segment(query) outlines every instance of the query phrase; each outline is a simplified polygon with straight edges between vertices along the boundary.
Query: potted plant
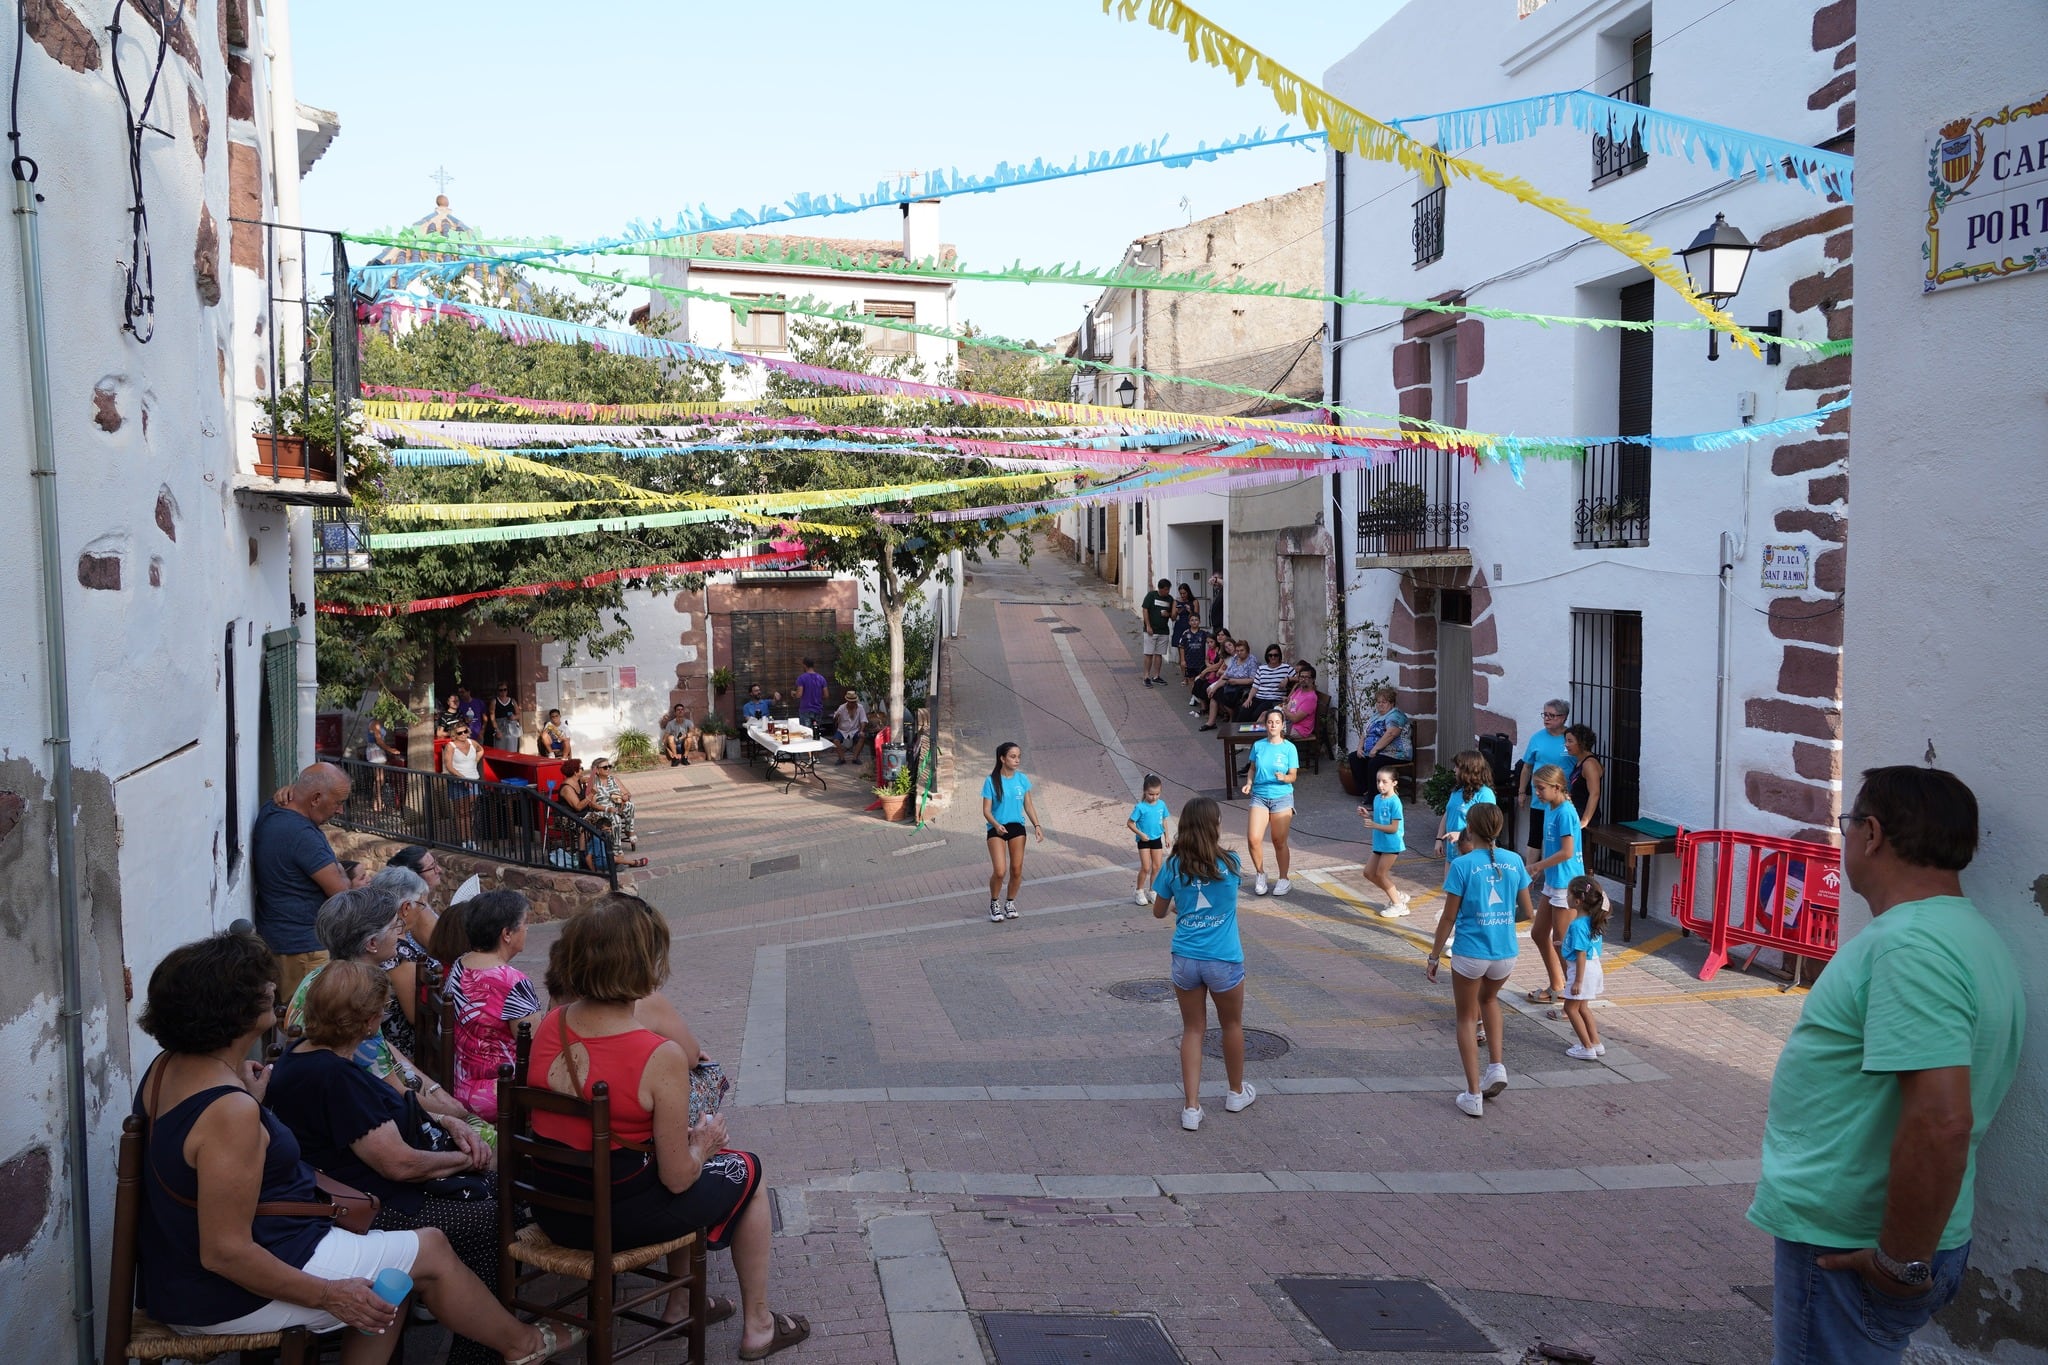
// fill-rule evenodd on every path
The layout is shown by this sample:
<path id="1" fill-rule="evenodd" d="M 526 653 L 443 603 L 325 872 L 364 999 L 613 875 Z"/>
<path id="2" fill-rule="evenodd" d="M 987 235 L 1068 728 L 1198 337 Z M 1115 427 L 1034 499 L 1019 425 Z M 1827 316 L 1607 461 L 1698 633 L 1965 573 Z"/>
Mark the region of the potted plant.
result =
<path id="1" fill-rule="evenodd" d="M 371 474 L 382 457 L 382 446 L 364 434 L 359 413 L 340 418 L 332 392 L 318 389 L 299 400 L 274 400 L 267 406 L 256 431 L 258 473 L 271 478 L 337 482 L 337 455 L 342 456 L 339 473 L 352 483 Z"/>
<path id="2" fill-rule="evenodd" d="M 724 757 L 727 735 L 731 732 L 723 718 L 714 713 L 705 716 L 699 723 L 705 757 L 712 761 L 721 761 Z"/>
<path id="3" fill-rule="evenodd" d="M 1348 751 L 1371 713 L 1374 694 L 1390 680 L 1383 670 L 1385 659 L 1385 635 L 1379 624 L 1366 620 L 1339 632 L 1334 618 L 1329 624 L 1325 647 L 1315 660 L 1321 690 L 1332 698 L 1342 722 L 1331 725 L 1341 750 Z M 1340 752 L 1337 770 L 1342 788 L 1352 796 L 1360 795 L 1350 765 Z"/>
<path id="4" fill-rule="evenodd" d="M 1425 528 L 1426 515 L 1426 493 L 1420 484 L 1396 480 L 1369 499 L 1368 508 L 1377 529 L 1386 541 L 1388 554 L 1404 554 L 1413 552 Z"/>
<path id="5" fill-rule="evenodd" d="M 713 687 L 715 696 L 722 697 L 728 692 L 733 684 L 733 674 L 729 667 L 718 667 L 710 674 L 710 680 Z"/>
<path id="6" fill-rule="evenodd" d="M 621 771 L 636 772 L 655 767 L 657 760 L 657 753 L 651 737 L 645 732 L 634 730 L 625 730 L 618 735 L 615 742 L 615 764 Z"/>
<path id="7" fill-rule="evenodd" d="M 1606 544 L 1631 540 L 1631 531 L 1640 527 L 1646 516 L 1642 503 L 1632 499 L 1620 499 L 1612 502 L 1597 504 L 1589 515 L 1596 543 Z"/>
<path id="8" fill-rule="evenodd" d="M 891 778 L 884 784 L 874 789 L 881 811 L 881 816 L 885 821 L 894 822 L 903 818 L 904 811 L 911 799 L 913 774 L 910 765 L 906 764 L 899 767 Z"/>

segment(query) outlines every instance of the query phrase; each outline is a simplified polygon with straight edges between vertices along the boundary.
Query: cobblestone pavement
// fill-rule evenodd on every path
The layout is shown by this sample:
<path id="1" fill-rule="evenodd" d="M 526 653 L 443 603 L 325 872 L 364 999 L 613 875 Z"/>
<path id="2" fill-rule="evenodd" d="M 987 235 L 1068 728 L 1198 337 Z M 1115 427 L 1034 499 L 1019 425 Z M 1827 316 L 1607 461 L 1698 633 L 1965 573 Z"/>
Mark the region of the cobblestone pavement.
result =
<path id="1" fill-rule="evenodd" d="M 1179 687 L 1141 687 L 1135 617 L 1054 554 L 979 567 L 949 661 L 959 792 L 921 829 L 868 815 L 863 770 L 825 764 L 826 789 L 784 787 L 733 761 L 639 774 L 640 890 L 669 915 L 675 934 L 671 995 L 740 1084 L 729 1112 L 734 1142 L 763 1155 L 778 1221 L 773 1303 L 811 1318 L 815 1336 L 789 1359 L 840 1362 L 991 1360 L 980 1314 L 1149 1314 L 1186 1361 L 1410 1360 L 1411 1355 L 1337 1353 L 1275 1282 L 1283 1276 L 1413 1277 L 1434 1283 L 1497 1349 L 1472 1358 L 1517 1361 L 1540 1340 L 1614 1360 L 1752 1362 L 1768 1357 L 1768 1316 L 1737 1287 L 1769 1282 L 1769 1241 L 1745 1223 L 1769 1076 L 1801 998 L 1739 971 L 1697 982 L 1698 942 L 1644 920 L 1628 945 L 1610 932 L 1604 1061 L 1567 1060 L 1568 1027 L 1520 1005 L 1506 1017 L 1511 1088 L 1477 1122 L 1459 1113 L 1449 987 L 1425 981 L 1421 963 L 1440 902 L 1441 862 L 1403 859 L 1414 917 L 1383 922 L 1359 875 L 1361 825 L 1331 763 L 1302 780 L 1291 898 L 1244 898 L 1248 1027 L 1271 1034 L 1275 1056 L 1249 1064 L 1260 1101 L 1239 1115 L 1212 1101 L 1198 1133 L 1179 1129 L 1176 1006 L 1146 995 L 1166 975 L 1169 929 L 1132 902 L 1134 857 L 1122 822 L 1141 774 L 1161 773 L 1176 812 L 1192 794 L 1223 795 L 1217 737 L 1198 733 Z M 1019 920 L 988 924 L 978 791 L 997 742 L 1020 741 L 1049 837 L 1031 845 Z M 1541 982 L 1533 953 L 1524 953 L 1512 994 Z M 712 1329 L 714 1360 L 737 1351 L 731 1323 Z M 528 951 L 535 974 L 557 929 L 541 925 Z M 1435 816 L 1412 806 L 1410 828 L 1426 843 Z M 714 1257 L 714 1291 L 733 1290 L 729 1260 Z M 1242 851 L 1242 798 L 1224 816 Z M 1222 1092 L 1221 1062 L 1210 1061 L 1204 1092 Z"/>

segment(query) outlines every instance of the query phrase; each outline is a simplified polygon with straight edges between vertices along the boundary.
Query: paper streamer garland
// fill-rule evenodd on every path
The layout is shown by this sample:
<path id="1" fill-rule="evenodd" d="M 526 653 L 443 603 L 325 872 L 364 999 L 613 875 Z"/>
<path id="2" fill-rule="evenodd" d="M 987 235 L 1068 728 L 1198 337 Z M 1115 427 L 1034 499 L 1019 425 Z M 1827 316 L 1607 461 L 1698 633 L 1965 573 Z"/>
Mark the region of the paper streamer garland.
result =
<path id="1" fill-rule="evenodd" d="M 1755 356 L 1762 354 L 1756 340 L 1727 314 L 1695 293 L 1683 273 L 1671 264 L 1671 252 L 1632 228 L 1596 219 L 1590 212 L 1559 197 L 1543 194 L 1525 180 L 1499 173 L 1473 161 L 1446 154 L 1359 111 L 1212 22 L 1180 0 L 1103 0 L 1104 12 L 1129 22 L 1139 19 L 1183 39 L 1190 60 L 1223 68 L 1242 86 L 1249 77 L 1266 86 L 1283 112 L 1300 113 L 1312 128 L 1322 127 L 1333 149 L 1397 164 L 1410 171 L 1428 171 L 1440 179 L 1449 175 L 1476 180 L 1571 225 L 1643 266 L 1713 325 Z"/>
<path id="2" fill-rule="evenodd" d="M 1580 90 L 1570 90 L 1481 106 L 1388 120 L 1390 126 L 1406 131 L 1412 124 L 1433 123 L 1436 145 L 1446 151 L 1520 141 L 1548 126 L 1570 125 L 1577 130 L 1615 137 L 1619 128 L 1654 140 L 1653 150 L 1661 156 L 1682 155 L 1689 161 L 1702 160 L 1733 178 L 1752 173 L 1764 181 L 1790 178 L 1810 191 L 1853 202 L 1853 157 L 1793 141 L 1770 137 Z"/>
<path id="3" fill-rule="evenodd" d="M 1049 483 L 1059 478 L 1055 472 L 1021 474 L 861 488 L 810 490 L 714 498 L 717 507 L 704 510 L 767 515 L 878 503 L 1004 487 Z M 385 503 L 374 512 L 378 520 L 463 522 L 545 517 L 589 507 L 592 500 L 579 501 L 476 503 Z"/>
<path id="4" fill-rule="evenodd" d="M 386 617 L 453 608 L 474 601 L 513 596 L 534 597 L 550 592 L 598 587 L 614 582 L 661 575 L 671 576 L 689 573 L 727 572 L 801 562 L 806 556 L 800 547 L 770 553 L 636 567 L 593 574 L 581 579 L 512 586 L 442 597 L 418 599 L 402 603 L 358 604 L 318 601 L 313 608 L 320 614 L 363 617 Z"/>

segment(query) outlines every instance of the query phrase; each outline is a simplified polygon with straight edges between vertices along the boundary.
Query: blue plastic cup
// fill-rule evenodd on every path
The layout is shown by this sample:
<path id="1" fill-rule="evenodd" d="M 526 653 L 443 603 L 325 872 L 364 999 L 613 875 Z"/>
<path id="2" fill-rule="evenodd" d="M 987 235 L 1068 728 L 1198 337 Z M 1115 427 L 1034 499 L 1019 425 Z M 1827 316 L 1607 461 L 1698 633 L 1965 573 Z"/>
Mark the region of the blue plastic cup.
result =
<path id="1" fill-rule="evenodd" d="M 387 1267 L 379 1272 L 371 1284 L 372 1292 L 396 1308 L 401 1307 L 414 1288 L 414 1281 L 404 1270 Z M 376 1335 L 375 1333 L 363 1332 L 364 1335 Z"/>

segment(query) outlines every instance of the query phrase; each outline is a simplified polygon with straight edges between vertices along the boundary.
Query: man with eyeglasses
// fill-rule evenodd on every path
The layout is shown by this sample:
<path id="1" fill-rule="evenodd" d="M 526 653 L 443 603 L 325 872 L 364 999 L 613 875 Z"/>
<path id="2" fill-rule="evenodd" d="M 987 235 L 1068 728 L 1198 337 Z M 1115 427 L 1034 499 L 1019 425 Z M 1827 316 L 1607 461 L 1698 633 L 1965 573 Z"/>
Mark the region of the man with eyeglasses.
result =
<path id="1" fill-rule="evenodd" d="M 1578 767 L 1577 760 L 1570 755 L 1565 742 L 1565 728 L 1570 715 L 1570 704 L 1562 699 L 1554 698 L 1545 702 L 1542 709 L 1542 729 L 1532 736 L 1522 757 L 1518 782 L 1519 802 L 1529 814 L 1528 846 L 1541 848 L 1543 841 L 1543 822 L 1550 805 L 1539 798 L 1531 799 L 1531 778 L 1537 769 L 1546 765 L 1556 765 L 1564 771 L 1567 789 Z"/>
<path id="2" fill-rule="evenodd" d="M 1953 774 L 1929 768 L 1898 766 L 1868 770 L 1850 814 L 1841 817 L 1843 870 L 1873 915 L 1869 925 L 1842 945 L 1814 987 L 1779 1058 L 1769 1098 L 1759 1181 L 1748 1219 L 1777 1238 L 1773 1316 L 1776 1362 L 1887 1365 L 1900 1360 L 1910 1335 L 1956 1296 L 1970 1251 L 1975 1152 L 2014 1078 L 2025 1021 L 2024 999 L 2011 948 L 1962 892 L 1959 875 L 1972 859 L 1978 840 L 1977 801 Z"/>

